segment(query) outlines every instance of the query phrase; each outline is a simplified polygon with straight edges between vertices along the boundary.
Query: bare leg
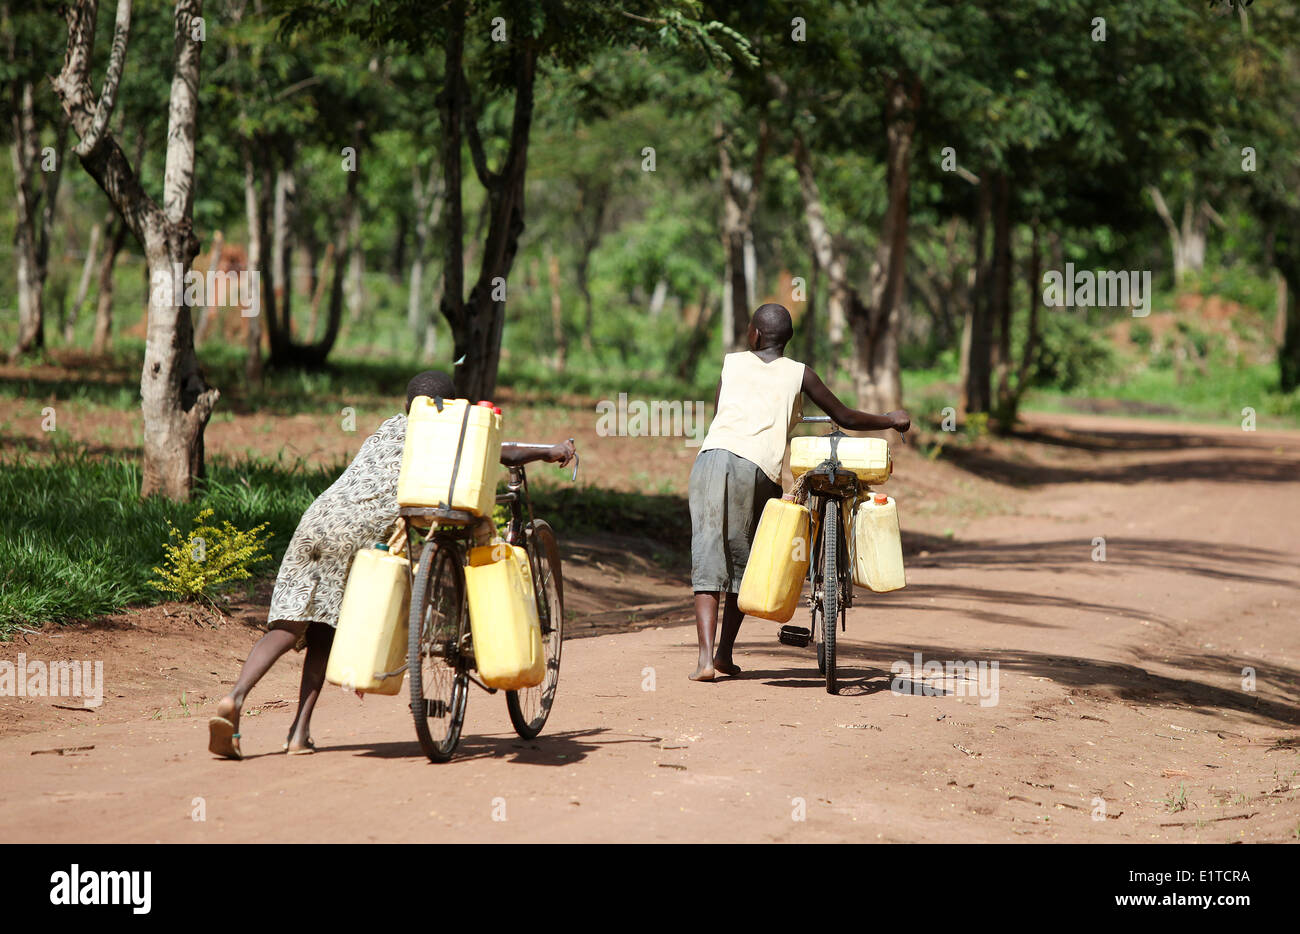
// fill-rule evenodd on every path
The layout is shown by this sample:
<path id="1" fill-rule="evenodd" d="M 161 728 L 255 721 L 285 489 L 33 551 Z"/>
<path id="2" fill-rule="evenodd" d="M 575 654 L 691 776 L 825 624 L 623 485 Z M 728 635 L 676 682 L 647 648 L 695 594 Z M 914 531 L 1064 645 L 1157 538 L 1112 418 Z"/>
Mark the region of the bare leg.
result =
<path id="1" fill-rule="evenodd" d="M 249 654 L 240 673 L 239 678 L 231 693 L 222 699 L 217 706 L 217 714 L 230 721 L 238 733 L 240 714 L 247 695 L 279 658 L 293 647 L 297 638 L 293 632 L 281 629 L 273 629 L 265 634 L 255 645 Z"/>
<path id="2" fill-rule="evenodd" d="M 744 616 L 738 605 L 738 595 L 734 593 L 726 593 L 721 633 L 713 660 L 713 666 L 716 672 L 728 675 L 737 675 L 742 671 L 732 660 L 732 654 L 736 638 Z"/>
<path id="3" fill-rule="evenodd" d="M 288 736 L 289 751 L 311 748 L 310 721 L 313 710 L 325 682 L 325 673 L 335 630 L 325 624 L 313 622 L 309 626 L 306 637 L 307 646 L 300 690 L 299 707 Z"/>
<path id="4" fill-rule="evenodd" d="M 697 668 L 688 678 L 697 681 L 712 681 L 716 675 L 713 665 L 714 642 L 717 631 L 717 619 L 720 593 L 716 592 L 695 592 L 695 605 L 697 621 L 697 638 L 699 646 L 699 655 Z"/>

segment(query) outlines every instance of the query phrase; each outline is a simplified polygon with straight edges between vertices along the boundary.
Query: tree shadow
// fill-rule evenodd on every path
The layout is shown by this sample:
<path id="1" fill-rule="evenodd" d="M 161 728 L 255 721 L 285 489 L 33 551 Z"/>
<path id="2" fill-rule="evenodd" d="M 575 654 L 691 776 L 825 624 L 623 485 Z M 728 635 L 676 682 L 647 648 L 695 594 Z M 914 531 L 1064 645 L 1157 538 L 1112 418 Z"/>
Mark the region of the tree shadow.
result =
<path id="1" fill-rule="evenodd" d="M 978 568 L 1058 573 L 1075 572 L 1088 568 L 1103 574 L 1108 568 L 1180 571 L 1199 577 L 1296 588 L 1296 581 L 1260 573 L 1263 569 L 1294 567 L 1294 556 L 1276 550 L 1224 542 L 1208 542 L 1184 539 L 1161 539 L 1109 536 L 1105 537 L 1106 561 L 1092 561 L 1093 546 L 1090 539 L 1079 538 L 1015 543 L 963 541 L 905 532 L 903 536 L 905 554 L 917 556 L 908 561 L 908 568 L 939 568 L 947 570 Z M 930 553 L 922 558 L 922 550 Z"/>
<path id="2" fill-rule="evenodd" d="M 1286 696 L 1300 696 L 1300 670 L 1234 655 L 1213 656 L 1186 652 L 1169 656 L 1165 664 L 1186 670 L 1187 676 L 1156 675 L 1139 665 L 1072 656 L 1023 651 L 1000 652 L 934 644 L 858 643 L 841 645 L 837 651 L 842 663 L 838 669 L 850 673 L 849 683 L 863 686 L 868 694 L 890 689 L 891 667 L 899 661 L 911 666 L 916 652 L 926 661 L 998 662 L 999 670 L 1045 678 L 1103 703 L 1125 702 L 1150 706 L 1166 705 L 1208 713 L 1228 711 L 1238 712 L 1260 723 L 1300 728 L 1300 706 L 1262 698 L 1258 692 L 1216 685 L 1194 676 L 1219 674 L 1240 684 L 1244 668 L 1254 669 L 1259 682 L 1273 687 Z M 802 667 L 808 659 L 783 646 L 774 650 L 790 659 L 792 669 L 747 672 L 748 676 L 771 678 L 765 683 L 779 687 L 812 687 L 825 681 L 815 670 Z"/>
<path id="3" fill-rule="evenodd" d="M 1233 482 L 1252 483 L 1293 483 L 1300 479 L 1300 464 L 1296 459 L 1253 451 L 1250 457 L 1240 457 L 1229 462 L 1227 456 L 1143 461 L 1136 463 L 1098 465 L 1084 468 L 1013 460 L 988 449 L 944 448 L 942 457 L 966 472 L 994 482 L 1025 488 L 1052 484 L 1095 483 L 1134 484 L 1156 482 L 1200 481 L 1219 482 L 1230 477 Z"/>

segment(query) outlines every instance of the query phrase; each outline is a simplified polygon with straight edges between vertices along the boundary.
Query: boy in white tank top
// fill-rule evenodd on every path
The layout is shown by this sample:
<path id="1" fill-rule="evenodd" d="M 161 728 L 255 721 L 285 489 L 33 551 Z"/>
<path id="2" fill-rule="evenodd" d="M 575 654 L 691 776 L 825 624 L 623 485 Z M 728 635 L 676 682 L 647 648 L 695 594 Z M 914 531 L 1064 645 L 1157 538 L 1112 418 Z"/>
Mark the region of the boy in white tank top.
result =
<path id="1" fill-rule="evenodd" d="M 813 370 L 782 355 L 793 332 L 789 310 L 771 302 L 756 309 L 748 329 L 749 351 L 730 354 L 725 358 L 715 400 L 715 415 L 692 470 L 688 492 L 692 523 L 692 584 L 695 595 L 699 659 L 690 680 L 713 681 L 718 674 L 735 675 L 741 673 L 731 657 L 743 616 L 736 601 L 756 525 L 767 499 L 781 496 L 781 477 L 790 435 L 799 421 L 804 393 L 840 426 L 852 430 L 908 430 L 911 418 L 902 410 L 878 416 L 848 408 L 828 389 Z M 721 636 L 715 645 L 719 603 L 725 603 Z"/>

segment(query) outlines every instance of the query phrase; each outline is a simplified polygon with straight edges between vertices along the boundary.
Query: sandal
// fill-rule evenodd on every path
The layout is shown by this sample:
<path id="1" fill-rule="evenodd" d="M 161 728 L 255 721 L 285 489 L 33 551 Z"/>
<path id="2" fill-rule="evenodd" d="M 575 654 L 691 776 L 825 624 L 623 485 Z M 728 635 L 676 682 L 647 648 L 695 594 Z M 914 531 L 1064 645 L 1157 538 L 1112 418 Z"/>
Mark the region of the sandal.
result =
<path id="1" fill-rule="evenodd" d="M 241 734 L 235 731 L 233 723 L 224 717 L 212 717 L 209 721 L 209 751 L 215 755 L 228 759 L 243 760 L 239 742 Z"/>

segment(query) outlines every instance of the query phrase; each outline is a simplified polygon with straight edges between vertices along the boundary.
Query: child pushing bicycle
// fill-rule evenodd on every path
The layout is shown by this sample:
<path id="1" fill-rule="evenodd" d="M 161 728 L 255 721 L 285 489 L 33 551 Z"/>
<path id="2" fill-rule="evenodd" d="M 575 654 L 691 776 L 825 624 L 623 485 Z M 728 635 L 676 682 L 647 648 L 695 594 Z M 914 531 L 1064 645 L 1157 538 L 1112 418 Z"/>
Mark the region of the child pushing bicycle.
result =
<path id="1" fill-rule="evenodd" d="M 692 523 L 692 587 L 694 591 L 699 655 L 691 681 L 713 681 L 719 674 L 734 676 L 742 671 L 731 658 L 743 615 L 736 601 L 757 524 L 767 500 L 782 495 L 781 476 L 789 439 L 800 418 L 804 394 L 844 429 L 869 431 L 893 429 L 902 433 L 910 428 L 910 416 L 903 410 L 877 415 L 849 408 L 834 395 L 812 369 L 783 355 L 794 330 L 788 309 L 772 302 L 757 308 L 748 327 L 748 350 L 725 356 L 715 400 L 715 414 L 694 464 L 689 481 L 689 505 Z M 717 633 L 719 603 L 724 605 L 721 636 Z"/>
<path id="2" fill-rule="evenodd" d="M 309 723 L 321 691 L 351 562 L 358 549 L 390 538 L 398 519 L 397 486 L 409 411 L 416 396 L 457 398 L 457 390 L 449 375 L 429 369 L 414 376 L 407 385 L 405 411 L 387 419 L 363 444 L 347 470 L 313 502 L 301 519 L 279 569 L 268 614 L 268 632 L 252 647 L 232 691 L 218 702 L 216 715 L 209 720 L 209 751 L 222 758 L 242 760 L 240 714 L 247 695 L 280 657 L 290 650 L 306 650 L 297 712 L 281 750 L 293 755 L 315 752 Z M 507 468 L 541 460 L 565 466 L 576 456 L 572 441 L 545 447 L 502 443 L 500 461 Z"/>

